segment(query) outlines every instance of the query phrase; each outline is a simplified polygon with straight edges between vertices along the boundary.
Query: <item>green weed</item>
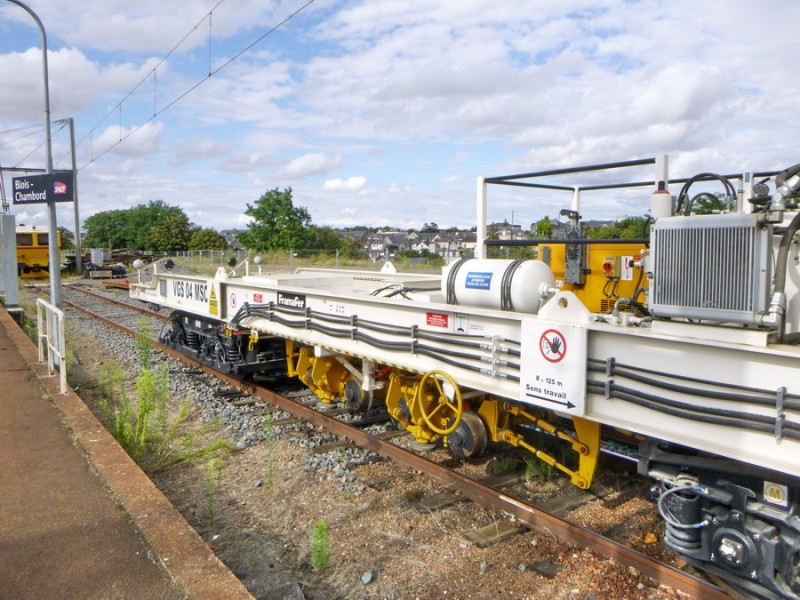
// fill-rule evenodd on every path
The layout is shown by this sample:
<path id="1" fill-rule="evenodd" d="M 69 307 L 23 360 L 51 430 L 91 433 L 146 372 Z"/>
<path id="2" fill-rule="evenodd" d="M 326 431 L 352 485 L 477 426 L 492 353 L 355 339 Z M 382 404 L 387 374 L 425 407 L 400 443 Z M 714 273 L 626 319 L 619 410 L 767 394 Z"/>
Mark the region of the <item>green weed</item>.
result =
<path id="1" fill-rule="evenodd" d="M 492 461 L 490 469 L 493 475 L 501 475 L 509 472 L 513 470 L 515 466 L 515 460 L 509 456 L 501 456 Z"/>
<path id="2" fill-rule="evenodd" d="M 218 457 L 212 457 L 206 463 L 205 486 L 206 516 L 209 523 L 213 521 L 217 512 L 217 492 L 222 481 L 223 461 Z"/>
<path id="3" fill-rule="evenodd" d="M 65 366 L 68 378 L 72 377 L 75 363 L 76 363 L 76 359 L 74 351 L 70 347 L 66 347 L 65 362 Z"/>
<path id="4" fill-rule="evenodd" d="M 266 459 L 265 462 L 265 487 L 270 493 L 273 493 L 275 484 L 275 466 L 274 437 L 272 413 L 266 413 L 264 419 L 264 442 Z"/>
<path id="5" fill-rule="evenodd" d="M 105 397 L 98 405 L 111 421 L 112 433 L 117 441 L 140 466 L 154 473 L 181 463 L 211 456 L 221 451 L 233 451 L 233 446 L 228 440 L 218 439 L 205 443 L 202 439 L 218 427 L 218 422 L 209 422 L 193 430 L 188 430 L 185 426 L 191 412 L 191 397 L 184 399 L 174 417 L 169 419 L 169 379 L 168 366 L 165 362 L 157 371 L 143 370 L 135 381 L 136 401 L 132 402 L 127 392 L 125 376 L 119 363 L 112 361 L 101 363 L 98 372 L 98 384 Z"/>
<path id="6" fill-rule="evenodd" d="M 525 483 L 530 486 L 536 481 L 549 482 L 554 476 L 556 469 L 551 465 L 531 455 L 525 458 Z"/>
<path id="7" fill-rule="evenodd" d="M 152 328 L 150 323 L 145 316 L 138 320 L 136 342 L 137 355 L 139 358 L 140 367 L 143 369 L 148 369 L 150 365 L 150 361 L 152 356 L 153 348 L 150 342 L 153 336 Z"/>
<path id="8" fill-rule="evenodd" d="M 327 567 L 330 561 L 330 534 L 327 525 L 321 521 L 317 521 L 311 533 L 310 546 L 310 550 L 311 564 L 314 571 L 321 572 Z"/>

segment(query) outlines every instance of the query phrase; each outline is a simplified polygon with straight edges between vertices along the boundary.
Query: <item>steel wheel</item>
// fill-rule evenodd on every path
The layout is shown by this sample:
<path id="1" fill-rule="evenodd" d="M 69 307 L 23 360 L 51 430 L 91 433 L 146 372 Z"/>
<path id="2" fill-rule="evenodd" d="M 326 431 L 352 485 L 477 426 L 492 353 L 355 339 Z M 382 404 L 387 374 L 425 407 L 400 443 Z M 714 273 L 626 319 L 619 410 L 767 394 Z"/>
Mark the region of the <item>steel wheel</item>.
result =
<path id="1" fill-rule="evenodd" d="M 362 391 L 360 382 L 357 379 L 353 378 L 346 382 L 345 386 L 344 403 L 346 408 L 354 412 L 361 412 L 371 409 L 371 392 Z"/>
<path id="2" fill-rule="evenodd" d="M 486 428 L 483 422 L 475 412 L 469 411 L 465 411 L 460 422 L 452 433 L 448 435 L 447 440 L 451 453 L 458 458 L 466 459 L 479 456 L 484 452 L 488 444 L 488 440 Z"/>

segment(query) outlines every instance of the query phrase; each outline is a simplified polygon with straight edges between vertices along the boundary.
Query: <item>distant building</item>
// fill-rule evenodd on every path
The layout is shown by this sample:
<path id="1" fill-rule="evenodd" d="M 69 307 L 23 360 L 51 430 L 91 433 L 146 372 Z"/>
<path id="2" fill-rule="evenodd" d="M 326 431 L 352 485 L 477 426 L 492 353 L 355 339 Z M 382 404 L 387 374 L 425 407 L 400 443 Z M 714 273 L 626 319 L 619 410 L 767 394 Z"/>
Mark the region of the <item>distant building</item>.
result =
<path id="1" fill-rule="evenodd" d="M 223 230 L 219 232 L 225 239 L 229 245 L 231 249 L 235 250 L 239 250 L 243 249 L 243 245 L 241 243 L 238 239 L 239 235 L 246 232 L 246 230 L 230 229 L 228 230 Z"/>
<path id="2" fill-rule="evenodd" d="M 496 233 L 499 240 L 506 240 L 525 239 L 529 237 L 527 232 L 523 230 L 521 225 L 505 223 L 494 223 L 489 225 L 487 229 L 491 233 Z"/>

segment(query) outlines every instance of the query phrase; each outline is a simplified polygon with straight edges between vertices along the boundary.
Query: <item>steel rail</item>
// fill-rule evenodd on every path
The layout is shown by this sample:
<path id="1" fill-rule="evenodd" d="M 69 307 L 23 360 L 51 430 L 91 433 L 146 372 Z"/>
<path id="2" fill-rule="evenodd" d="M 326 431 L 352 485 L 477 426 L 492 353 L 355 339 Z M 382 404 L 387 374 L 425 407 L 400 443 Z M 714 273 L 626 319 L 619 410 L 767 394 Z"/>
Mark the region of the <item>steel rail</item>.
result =
<path id="1" fill-rule="evenodd" d="M 112 303 L 119 304 L 134 311 L 163 320 L 168 320 L 169 317 L 148 308 L 144 308 L 130 303 L 120 301 L 111 297 L 86 289 L 75 284 L 65 284 L 64 288 L 88 295 L 89 296 Z M 73 304 L 70 305 L 80 309 L 80 307 Z"/>
<path id="2" fill-rule="evenodd" d="M 581 526 L 566 521 L 544 510 L 534 507 L 472 479 L 441 466 L 425 458 L 294 401 L 272 391 L 244 381 L 240 377 L 222 373 L 171 348 L 154 340 L 147 338 L 159 350 L 233 386 L 246 391 L 273 405 L 331 433 L 345 437 L 360 447 L 390 459 L 401 465 L 424 473 L 441 481 L 452 491 L 457 490 L 465 497 L 484 506 L 495 508 L 511 514 L 533 529 L 549 533 L 564 541 L 589 549 L 626 566 L 633 567 L 651 579 L 696 598 L 729 600 L 730 596 L 718 587 L 673 567 L 652 559 L 635 550 Z M 65 299 L 64 303 L 122 332 L 141 339 L 141 334 Z M 113 304 L 113 299 L 94 294 Z"/>

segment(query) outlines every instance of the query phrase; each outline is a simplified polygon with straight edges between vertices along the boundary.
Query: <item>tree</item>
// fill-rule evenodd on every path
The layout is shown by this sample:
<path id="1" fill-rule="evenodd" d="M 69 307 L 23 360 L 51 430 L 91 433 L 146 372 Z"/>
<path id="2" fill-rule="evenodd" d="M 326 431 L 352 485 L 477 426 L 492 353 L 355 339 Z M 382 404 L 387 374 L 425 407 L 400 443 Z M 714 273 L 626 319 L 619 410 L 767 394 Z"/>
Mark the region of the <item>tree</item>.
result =
<path id="1" fill-rule="evenodd" d="M 188 250 L 227 250 L 229 247 L 227 240 L 219 233 L 212 229 L 205 228 L 195 230 L 192 235 L 188 245 Z"/>
<path id="2" fill-rule="evenodd" d="M 141 250 L 151 249 L 151 234 L 154 229 L 162 225 L 169 217 L 176 217 L 169 222 L 174 226 L 180 226 L 181 230 L 175 230 L 176 242 L 167 242 L 168 231 L 162 232 L 159 243 L 168 246 L 183 245 L 185 249 L 194 226 L 190 223 L 187 216 L 181 208 L 168 205 L 159 199 L 145 204 L 140 204 L 130 209 L 105 211 L 93 215 L 86 220 L 84 224 L 87 234 L 84 246 L 88 248 L 96 247 L 113 248 L 135 248 Z"/>
<path id="3" fill-rule="evenodd" d="M 326 226 L 311 226 L 309 230 L 308 247 L 314 249 L 329 250 L 329 251 L 341 249 L 344 245 L 344 238 L 333 228 Z"/>
<path id="4" fill-rule="evenodd" d="M 193 227 L 185 213 L 180 207 L 170 206 L 159 199 L 145 204 L 138 205 L 129 210 L 127 232 L 133 248 L 146 249 L 152 243 L 150 238 L 152 230 L 164 224 L 170 217 L 174 217 L 178 220 L 169 220 L 172 226 L 178 226 L 182 228 L 174 231 L 177 240 L 164 245 L 169 246 L 184 246 L 176 249 L 186 249 L 191 230 Z M 163 245 L 166 240 L 161 240 Z"/>
<path id="5" fill-rule="evenodd" d="M 127 233 L 127 210 L 113 210 L 97 213 L 87 218 L 84 224 L 87 234 L 84 243 L 85 248 L 119 248 L 132 246 Z"/>
<path id="6" fill-rule="evenodd" d="M 75 240 L 73 233 L 70 230 L 60 225 L 57 229 L 60 235 L 60 242 L 62 250 L 75 249 L 74 239 Z"/>
<path id="7" fill-rule="evenodd" d="M 368 259 L 368 254 L 360 244 L 355 240 L 349 237 L 347 237 L 342 239 L 343 243 L 341 249 L 342 253 L 347 257 L 354 260 Z"/>
<path id="8" fill-rule="evenodd" d="M 695 214 L 710 214 L 719 213 L 731 209 L 728 200 L 724 194 L 720 193 L 710 194 L 712 193 L 704 192 L 694 196 L 691 200 L 691 212 Z"/>
<path id="9" fill-rule="evenodd" d="M 548 239 L 552 238 L 553 232 L 553 226 L 551 221 L 549 217 L 546 216 L 536 223 L 535 232 L 535 237 L 539 238 Z"/>
<path id="10" fill-rule="evenodd" d="M 248 224 L 248 231 L 239 236 L 239 240 L 247 247 L 257 251 L 280 250 L 284 251 L 293 250 L 305 250 L 308 246 L 311 218 L 309 212 L 304 207 L 295 207 L 292 200 L 292 191 L 290 187 L 280 191 L 276 188 L 262 195 L 256 203 L 252 205 L 248 203 L 245 214 L 254 220 Z"/>
<path id="11" fill-rule="evenodd" d="M 439 230 L 439 226 L 434 222 L 429 223 L 425 222 L 421 230 L 422 233 L 437 233 Z"/>
<path id="12" fill-rule="evenodd" d="M 150 231 L 148 237 L 149 243 L 149 247 L 158 252 L 169 252 L 183 250 L 187 250 L 190 239 L 190 224 L 186 215 L 168 215 L 157 223 Z"/>
<path id="13" fill-rule="evenodd" d="M 591 239 L 636 239 L 646 237 L 646 228 L 649 217 L 626 217 L 611 224 L 587 229 L 587 237 Z"/>

